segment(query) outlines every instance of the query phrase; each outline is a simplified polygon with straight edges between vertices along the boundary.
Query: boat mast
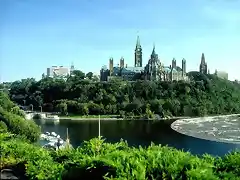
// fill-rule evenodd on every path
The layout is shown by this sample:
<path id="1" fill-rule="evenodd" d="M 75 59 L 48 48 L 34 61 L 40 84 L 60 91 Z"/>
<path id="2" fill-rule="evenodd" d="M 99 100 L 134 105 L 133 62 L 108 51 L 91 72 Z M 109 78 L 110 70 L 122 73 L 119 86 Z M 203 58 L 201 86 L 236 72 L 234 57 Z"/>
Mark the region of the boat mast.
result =
<path id="1" fill-rule="evenodd" d="M 70 142 L 68 132 L 68 127 L 67 129 L 67 134 L 66 143 L 69 148 L 70 146 Z"/>
<path id="2" fill-rule="evenodd" d="M 99 135 L 98 133 L 99 140 L 101 136 L 100 134 L 101 130 L 100 132 L 100 116 L 99 114 L 98 127 L 98 131 Z"/>

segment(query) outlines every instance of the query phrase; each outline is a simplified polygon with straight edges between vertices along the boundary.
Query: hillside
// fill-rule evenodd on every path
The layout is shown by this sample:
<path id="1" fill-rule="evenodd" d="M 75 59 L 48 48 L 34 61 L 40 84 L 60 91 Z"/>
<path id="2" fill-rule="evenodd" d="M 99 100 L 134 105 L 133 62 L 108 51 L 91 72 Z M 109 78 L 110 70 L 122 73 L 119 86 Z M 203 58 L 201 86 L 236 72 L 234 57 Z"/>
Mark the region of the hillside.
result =
<path id="1" fill-rule="evenodd" d="M 39 138 L 40 134 L 40 128 L 32 121 L 26 121 L 24 118 L 24 112 L 17 106 L 13 103 L 5 93 L 1 92 L 0 93 L 0 132 L 8 132 L 22 136 L 26 140 L 28 140 L 32 142 L 36 142 Z"/>
<path id="2" fill-rule="evenodd" d="M 119 114 L 123 116 L 132 116 L 130 115 L 152 117 L 154 113 L 163 116 L 197 116 L 238 113 L 240 112 L 240 88 L 239 84 L 220 79 L 213 75 L 205 75 L 198 72 L 190 72 L 189 75 L 192 80 L 190 83 L 181 81 L 177 82 L 162 82 L 140 81 L 133 82 L 119 81 L 112 81 L 108 83 L 94 82 L 89 79 L 84 79 L 82 72 L 78 72 L 74 77 L 69 77 L 66 81 L 59 79 L 46 78 L 39 81 L 33 79 L 29 79 L 13 82 L 11 86 L 10 95 L 11 99 L 15 102 L 22 105 L 33 105 L 35 110 L 40 110 L 41 105 L 44 111 L 59 111 L 63 114 L 92 115 L 104 114 L 108 115 L 113 114 Z"/>

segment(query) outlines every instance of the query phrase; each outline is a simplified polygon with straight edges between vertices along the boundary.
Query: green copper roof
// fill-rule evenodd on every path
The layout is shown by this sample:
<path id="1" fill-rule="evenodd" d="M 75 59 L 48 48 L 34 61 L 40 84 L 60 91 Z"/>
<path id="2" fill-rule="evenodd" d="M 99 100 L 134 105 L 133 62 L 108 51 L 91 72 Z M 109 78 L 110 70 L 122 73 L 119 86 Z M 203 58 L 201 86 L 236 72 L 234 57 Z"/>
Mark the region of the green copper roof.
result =
<path id="1" fill-rule="evenodd" d="M 203 52 L 201 58 L 201 64 L 206 64 L 205 60 L 205 56 Z"/>
<path id="2" fill-rule="evenodd" d="M 137 48 L 141 48 L 140 41 L 139 35 L 138 37 L 137 35 L 137 39 L 136 46 Z"/>
<path id="3" fill-rule="evenodd" d="M 153 46 L 152 55 L 153 55 L 157 54 L 155 52 L 155 43 Z"/>

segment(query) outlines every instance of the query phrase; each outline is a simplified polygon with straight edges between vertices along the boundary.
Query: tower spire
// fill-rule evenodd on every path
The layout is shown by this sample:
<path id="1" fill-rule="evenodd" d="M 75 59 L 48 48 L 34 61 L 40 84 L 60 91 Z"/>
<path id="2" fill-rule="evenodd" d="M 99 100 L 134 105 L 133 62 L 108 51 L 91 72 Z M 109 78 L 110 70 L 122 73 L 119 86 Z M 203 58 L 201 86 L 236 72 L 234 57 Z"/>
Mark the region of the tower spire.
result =
<path id="1" fill-rule="evenodd" d="M 153 55 L 157 54 L 155 52 L 155 43 L 153 43 L 153 47 L 152 54 Z"/>
<path id="2" fill-rule="evenodd" d="M 201 60 L 201 64 L 205 64 L 205 57 L 204 53 L 202 53 Z"/>
<path id="3" fill-rule="evenodd" d="M 75 70 L 73 60 L 71 63 L 70 72 L 70 76 L 72 74 L 74 70 Z"/>
<path id="4" fill-rule="evenodd" d="M 137 37 L 136 48 L 141 48 L 139 34 Z"/>
<path id="5" fill-rule="evenodd" d="M 200 72 L 204 74 L 207 74 L 207 64 L 205 60 L 205 56 L 204 53 L 202 53 L 200 67 Z"/>
<path id="6" fill-rule="evenodd" d="M 140 43 L 140 39 L 138 35 L 137 38 L 137 39 L 135 51 L 135 64 L 134 62 L 135 66 L 136 67 L 142 67 L 142 49 Z"/>

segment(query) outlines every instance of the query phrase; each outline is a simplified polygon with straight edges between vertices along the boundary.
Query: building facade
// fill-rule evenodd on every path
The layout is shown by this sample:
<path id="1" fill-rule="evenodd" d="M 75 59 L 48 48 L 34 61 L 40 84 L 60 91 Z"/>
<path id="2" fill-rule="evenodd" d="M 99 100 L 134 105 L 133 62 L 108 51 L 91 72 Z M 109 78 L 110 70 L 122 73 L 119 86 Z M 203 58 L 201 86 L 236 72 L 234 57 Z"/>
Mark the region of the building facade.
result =
<path id="1" fill-rule="evenodd" d="M 70 72 L 69 69 L 69 68 L 61 66 L 53 66 L 49 68 L 47 68 L 47 72 L 46 76 L 48 77 L 57 78 L 62 78 L 68 76 Z"/>
<path id="2" fill-rule="evenodd" d="M 153 50 L 151 56 L 151 57 L 148 62 L 148 63 L 145 68 L 145 79 L 148 80 L 154 80 L 167 81 L 171 81 L 188 80 L 186 73 L 186 61 L 184 58 L 182 61 L 182 67 L 177 66 L 177 62 L 175 58 L 173 58 L 172 63 L 172 65 L 168 66 L 164 66 L 160 61 L 157 54 L 155 52 L 155 47 L 154 45 Z"/>
<path id="3" fill-rule="evenodd" d="M 172 60 L 172 65 L 168 66 L 165 66 L 161 63 L 157 53 L 155 51 L 155 46 L 154 44 L 153 49 L 148 62 L 144 68 L 142 64 L 142 60 L 143 62 L 142 55 L 142 49 L 139 36 L 138 35 L 137 39 L 134 56 L 135 55 L 134 63 L 134 67 L 127 67 L 129 66 L 124 64 L 124 60 L 123 56 L 120 60 L 120 64 L 116 66 L 114 66 L 114 62 L 113 58 L 109 58 L 109 67 L 108 69 L 105 65 L 100 71 L 100 80 L 103 81 L 108 81 L 108 80 L 113 78 L 114 77 L 118 77 L 123 79 L 124 80 L 133 81 L 138 79 L 147 80 L 152 80 L 171 81 L 186 80 L 188 79 L 186 75 L 186 61 L 184 58 L 182 61 L 182 65 L 181 67 L 177 66 L 176 58 Z"/>

